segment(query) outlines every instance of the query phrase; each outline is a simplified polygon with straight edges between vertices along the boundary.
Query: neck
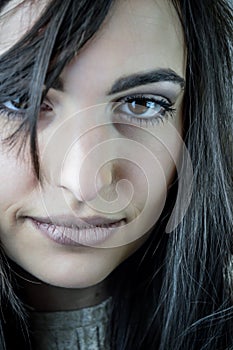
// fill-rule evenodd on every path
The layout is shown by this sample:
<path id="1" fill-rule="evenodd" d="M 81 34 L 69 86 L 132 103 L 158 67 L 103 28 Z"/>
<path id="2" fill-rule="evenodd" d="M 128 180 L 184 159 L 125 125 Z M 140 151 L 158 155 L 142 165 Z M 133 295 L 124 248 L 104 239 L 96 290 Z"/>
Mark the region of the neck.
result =
<path id="1" fill-rule="evenodd" d="M 110 276 L 103 281 L 91 287 L 78 289 L 74 288 L 63 288 L 50 285 L 40 281 L 19 267 L 18 266 L 14 266 L 13 270 L 16 276 L 20 296 L 23 302 L 31 309 L 37 311 L 56 311 L 75 310 L 96 305 L 105 300 L 111 296 L 113 278 Z"/>

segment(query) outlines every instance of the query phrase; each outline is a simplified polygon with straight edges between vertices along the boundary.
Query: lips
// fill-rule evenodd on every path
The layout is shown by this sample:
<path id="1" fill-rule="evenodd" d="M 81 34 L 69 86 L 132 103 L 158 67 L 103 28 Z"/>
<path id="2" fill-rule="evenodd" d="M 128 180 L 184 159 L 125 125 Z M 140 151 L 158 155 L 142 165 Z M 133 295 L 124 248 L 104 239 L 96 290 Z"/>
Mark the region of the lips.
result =
<path id="1" fill-rule="evenodd" d="M 31 222 L 35 228 L 52 240 L 58 243 L 63 245 L 80 246 L 94 246 L 102 243 L 110 237 L 122 226 L 126 223 L 125 218 L 119 219 L 118 220 L 95 216 L 91 217 L 80 218 L 76 218 L 72 216 L 55 216 L 47 218 L 39 217 L 27 217 Z"/>

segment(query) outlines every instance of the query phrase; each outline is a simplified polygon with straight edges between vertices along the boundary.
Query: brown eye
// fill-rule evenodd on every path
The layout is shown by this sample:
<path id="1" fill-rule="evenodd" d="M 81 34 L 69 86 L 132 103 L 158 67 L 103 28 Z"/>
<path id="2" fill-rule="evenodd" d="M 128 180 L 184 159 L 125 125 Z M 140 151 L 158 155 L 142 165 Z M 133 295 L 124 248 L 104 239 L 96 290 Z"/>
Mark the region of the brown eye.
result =
<path id="1" fill-rule="evenodd" d="M 159 95 L 147 94 L 139 94 L 135 95 L 131 95 L 123 97 L 114 103 L 112 111 L 114 112 L 113 120 L 119 120 L 128 122 L 142 126 L 152 126 L 156 123 L 162 122 L 168 119 L 169 116 L 173 117 L 176 111 L 172 102 L 168 99 L 164 97 Z"/>
<path id="2" fill-rule="evenodd" d="M 4 105 L 7 109 L 15 111 L 24 110 L 28 108 L 28 103 L 26 99 L 22 97 L 23 98 L 19 98 L 5 102 Z"/>
<path id="3" fill-rule="evenodd" d="M 129 111 L 136 115 L 140 115 L 141 116 L 146 115 L 147 117 L 155 114 L 156 113 L 162 114 L 164 112 L 164 108 L 155 102 L 144 99 L 135 99 L 131 101 L 127 101 L 127 103 Z"/>
<path id="4" fill-rule="evenodd" d="M 171 108 L 171 103 L 163 98 L 159 96 L 154 97 L 140 96 L 129 96 L 117 102 L 117 106 L 113 109 L 115 113 L 124 114 L 132 117 L 144 119 L 151 119 L 157 117 L 163 117 Z"/>
<path id="5" fill-rule="evenodd" d="M 20 109 L 27 109 L 28 105 L 26 100 L 22 98 L 15 100 L 12 101 L 12 104 L 15 108 Z"/>

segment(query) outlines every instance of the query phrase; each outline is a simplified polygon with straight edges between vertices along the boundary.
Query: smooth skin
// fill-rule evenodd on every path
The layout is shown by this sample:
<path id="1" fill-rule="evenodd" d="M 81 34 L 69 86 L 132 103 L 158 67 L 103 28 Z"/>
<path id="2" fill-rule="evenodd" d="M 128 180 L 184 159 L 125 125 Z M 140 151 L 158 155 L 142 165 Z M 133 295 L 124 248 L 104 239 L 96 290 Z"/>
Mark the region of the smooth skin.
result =
<path id="1" fill-rule="evenodd" d="M 39 302 L 30 297 L 30 303 L 39 309 L 69 309 L 86 306 L 97 302 L 96 295 L 106 296 L 105 285 L 107 278 L 116 267 L 136 251 L 148 237 L 148 233 L 162 211 L 168 188 L 173 180 L 182 145 L 182 108 L 183 88 L 179 83 L 172 81 L 151 82 L 109 94 L 114 85 L 120 78 L 160 70 L 171 70 L 184 80 L 185 70 L 185 50 L 181 26 L 175 11 L 167 1 L 161 0 L 144 0 L 118 1 L 99 32 L 63 71 L 61 77 L 65 90 L 50 89 L 42 107 L 38 122 L 38 135 L 41 165 L 44 181 L 42 186 L 34 177 L 27 151 L 19 158 L 2 143 L 0 155 L 0 236 L 6 254 L 39 283 L 29 284 L 35 294 L 37 289 L 52 297 Z M 47 237 L 34 227 L 28 217 L 67 216 L 71 215 L 77 218 L 93 217 L 100 214 L 106 218 L 127 220 L 127 224 L 102 243 L 89 246 L 74 246 L 58 244 Z M 10 47 L 23 33 L 17 29 L 22 18 L 29 29 L 46 3 L 38 1 L 29 6 L 27 0 L 25 5 L 8 12 L 0 21 L 0 54 Z M 172 103 L 173 113 L 165 113 L 161 106 L 148 103 L 144 107 L 122 101 L 123 96 L 142 95 Z M 2 113 L 1 139 L 10 132 L 10 127 L 4 127 L 4 114 Z M 151 118 L 157 109 L 165 118 Z M 13 108 L 12 103 L 6 101 L 6 108 Z M 143 112 L 143 121 L 138 120 Z"/>

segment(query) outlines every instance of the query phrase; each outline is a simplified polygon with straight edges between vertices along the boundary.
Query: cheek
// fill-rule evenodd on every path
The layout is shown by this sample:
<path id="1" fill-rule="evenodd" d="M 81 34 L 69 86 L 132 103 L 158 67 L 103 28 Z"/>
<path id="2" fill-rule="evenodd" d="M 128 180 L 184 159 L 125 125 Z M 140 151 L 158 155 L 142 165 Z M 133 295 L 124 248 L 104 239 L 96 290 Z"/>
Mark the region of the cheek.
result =
<path id="1" fill-rule="evenodd" d="M 20 160 L 21 156 L 16 156 L 15 152 L 11 151 L 8 152 L 0 150 L 0 197 L 1 199 L 0 204 L 0 208 L 1 212 L 7 210 L 12 207 L 16 208 L 21 201 L 33 190 L 34 184 L 34 178 L 30 169 L 30 165 L 21 159 Z"/>
<path id="2" fill-rule="evenodd" d="M 161 202 L 161 197 L 165 200 L 167 189 L 173 180 L 176 170 L 179 166 L 179 160 L 183 142 L 181 136 L 182 123 L 180 114 L 179 117 L 175 121 L 159 126 L 152 127 L 147 129 L 141 129 L 134 126 L 128 126 L 121 130 L 119 130 L 125 138 L 131 138 L 130 142 L 127 140 L 122 140 L 120 148 L 127 149 L 127 161 L 120 166 L 122 173 L 120 177 L 129 180 L 134 190 L 134 195 L 135 203 L 140 203 L 142 204 L 149 200 L 153 206 L 157 201 Z"/>
<path id="3" fill-rule="evenodd" d="M 157 221 L 163 210 L 167 196 L 167 190 L 173 181 L 179 160 L 183 143 L 178 130 L 171 124 L 153 129 L 153 134 L 148 130 L 144 132 L 138 129 L 133 134 L 133 128 L 126 131 L 131 132 L 131 140 L 133 144 L 128 153 L 130 156 L 130 162 L 125 160 L 124 164 L 122 160 L 118 165 L 121 172 L 119 178 L 127 179 L 133 190 L 133 195 L 131 201 L 132 212 L 127 225 L 123 228 L 117 240 L 116 245 L 121 245 L 132 242 L 148 233 Z M 127 192 L 127 186 L 121 188 L 121 192 L 122 198 Z M 125 143 L 121 141 L 121 146 Z"/>

